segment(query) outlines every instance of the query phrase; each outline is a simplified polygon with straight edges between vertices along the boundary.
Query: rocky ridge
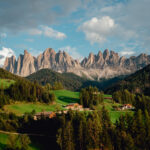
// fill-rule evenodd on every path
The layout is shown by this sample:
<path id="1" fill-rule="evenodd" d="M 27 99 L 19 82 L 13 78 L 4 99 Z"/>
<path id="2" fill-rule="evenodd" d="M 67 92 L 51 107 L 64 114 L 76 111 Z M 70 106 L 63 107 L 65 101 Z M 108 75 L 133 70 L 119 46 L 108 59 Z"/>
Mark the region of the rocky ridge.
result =
<path id="1" fill-rule="evenodd" d="M 138 56 L 133 56 L 129 58 L 125 58 L 124 56 L 120 57 L 118 54 L 113 51 L 109 51 L 107 48 L 103 53 L 100 50 L 96 56 L 92 53 L 89 54 L 88 58 L 85 57 L 80 63 L 78 60 L 74 60 L 70 55 L 63 51 L 59 51 L 57 54 L 52 48 L 47 48 L 44 52 L 37 57 L 32 56 L 27 50 L 24 51 L 24 55 L 20 55 L 16 61 L 15 55 L 9 58 L 6 58 L 3 68 L 11 72 L 12 73 L 22 76 L 27 76 L 39 70 L 44 68 L 48 68 L 58 72 L 72 72 L 80 76 L 82 76 L 86 77 L 90 79 L 96 79 L 98 80 L 102 78 L 109 78 L 121 75 L 124 75 L 132 73 L 140 69 L 149 64 L 150 64 L 150 55 L 142 54 Z"/>

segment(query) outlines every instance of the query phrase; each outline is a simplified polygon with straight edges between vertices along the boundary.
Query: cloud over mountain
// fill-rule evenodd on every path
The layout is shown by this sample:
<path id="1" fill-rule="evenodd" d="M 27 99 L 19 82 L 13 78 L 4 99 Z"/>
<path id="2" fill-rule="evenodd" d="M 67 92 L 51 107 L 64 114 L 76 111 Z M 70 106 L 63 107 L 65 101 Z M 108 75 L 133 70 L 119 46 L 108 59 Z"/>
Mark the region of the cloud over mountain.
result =
<path id="1" fill-rule="evenodd" d="M 105 16 L 101 18 L 93 17 L 92 19 L 85 22 L 79 27 L 79 30 L 83 31 L 85 33 L 86 39 L 90 41 L 92 44 L 95 43 L 100 43 L 105 41 L 107 37 L 113 34 L 113 32 L 115 29 L 117 25 L 116 25 L 114 20 L 108 16 Z"/>
<path id="2" fill-rule="evenodd" d="M 15 55 L 14 51 L 10 48 L 2 47 L 2 49 L 0 51 L 0 66 L 2 66 L 3 65 L 6 58 L 7 57 L 12 57 L 10 56 Z"/>

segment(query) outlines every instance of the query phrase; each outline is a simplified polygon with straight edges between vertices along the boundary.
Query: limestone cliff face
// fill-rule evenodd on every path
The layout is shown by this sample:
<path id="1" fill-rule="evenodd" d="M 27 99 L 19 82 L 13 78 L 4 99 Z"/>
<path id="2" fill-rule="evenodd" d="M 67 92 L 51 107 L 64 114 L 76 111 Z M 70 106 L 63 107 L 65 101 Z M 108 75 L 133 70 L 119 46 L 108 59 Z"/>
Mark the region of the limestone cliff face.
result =
<path id="1" fill-rule="evenodd" d="M 107 48 L 103 53 L 100 50 L 97 55 L 96 55 L 92 53 L 89 54 L 88 58 L 84 58 L 81 63 L 77 60 L 74 60 L 70 55 L 63 51 L 59 51 L 57 54 L 52 48 L 47 48 L 45 51 L 36 58 L 31 55 L 31 54 L 27 52 L 27 50 L 24 51 L 24 55 L 20 55 L 16 61 L 15 55 L 9 58 L 6 58 L 3 68 L 15 74 L 22 76 L 27 76 L 39 70 L 44 68 L 48 68 L 58 72 L 72 72 L 80 76 L 85 76 L 91 79 L 110 78 L 115 76 L 129 74 L 135 72 L 135 71 L 140 69 L 149 64 L 150 64 L 150 56 L 145 54 L 142 54 L 138 56 L 137 57 L 133 56 L 129 58 L 125 58 L 124 56 L 120 57 L 118 54 L 113 51 L 109 51 Z"/>
<path id="2" fill-rule="evenodd" d="M 76 67 L 80 67 L 80 63 L 76 60 L 75 60 L 65 52 L 60 51 L 57 53 L 52 49 L 51 48 L 47 48 L 45 51 L 36 58 L 31 55 L 27 50 L 24 51 L 24 55 L 21 55 L 19 56 L 17 61 L 16 62 L 16 58 L 13 56 L 9 58 L 6 58 L 3 68 L 15 74 L 22 76 L 27 76 L 41 69 L 45 68 L 49 68 L 59 72 L 66 72 L 70 69 Z"/>

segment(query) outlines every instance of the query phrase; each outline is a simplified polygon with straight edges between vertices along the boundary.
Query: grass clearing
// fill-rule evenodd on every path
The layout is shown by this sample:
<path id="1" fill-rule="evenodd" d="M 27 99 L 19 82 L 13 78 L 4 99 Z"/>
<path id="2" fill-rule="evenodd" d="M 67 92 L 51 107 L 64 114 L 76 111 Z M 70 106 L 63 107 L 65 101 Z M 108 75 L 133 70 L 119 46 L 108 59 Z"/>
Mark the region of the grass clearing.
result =
<path id="1" fill-rule="evenodd" d="M 16 82 L 15 81 L 10 79 L 0 79 L 0 88 L 3 86 L 4 89 L 10 88 L 8 87 Z"/>
<path id="2" fill-rule="evenodd" d="M 56 98 L 56 102 L 61 105 L 66 105 L 70 103 L 75 103 L 79 102 L 79 92 L 74 92 L 66 90 L 54 90 L 56 91 L 51 91 L 55 94 Z"/>
<path id="3" fill-rule="evenodd" d="M 48 111 L 54 111 L 58 109 L 64 109 L 62 108 L 57 104 L 51 104 L 35 103 L 28 103 L 24 102 L 24 103 L 19 102 L 15 104 L 5 105 L 4 107 L 4 111 L 7 112 L 11 112 L 15 113 L 15 114 L 20 116 L 21 115 L 22 115 L 26 112 L 30 113 L 31 112 L 34 110 L 37 112 Z"/>

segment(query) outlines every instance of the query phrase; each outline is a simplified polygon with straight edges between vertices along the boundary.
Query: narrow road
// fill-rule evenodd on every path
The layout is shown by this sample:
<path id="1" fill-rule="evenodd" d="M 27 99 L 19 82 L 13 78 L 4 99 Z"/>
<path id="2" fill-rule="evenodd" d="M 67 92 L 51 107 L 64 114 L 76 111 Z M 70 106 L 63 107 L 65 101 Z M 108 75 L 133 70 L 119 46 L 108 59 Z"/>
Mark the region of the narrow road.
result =
<path id="1" fill-rule="evenodd" d="M 4 131 L 0 130 L 0 133 L 8 134 L 17 135 L 22 135 L 35 136 L 42 136 L 40 137 L 45 136 L 47 135 L 39 134 L 26 133 L 22 133 L 12 132 Z M 53 138 L 55 137 L 50 136 L 52 137 L 49 136 L 47 137 Z"/>

